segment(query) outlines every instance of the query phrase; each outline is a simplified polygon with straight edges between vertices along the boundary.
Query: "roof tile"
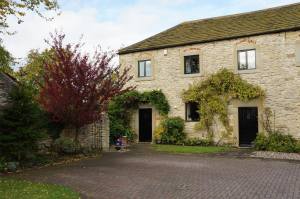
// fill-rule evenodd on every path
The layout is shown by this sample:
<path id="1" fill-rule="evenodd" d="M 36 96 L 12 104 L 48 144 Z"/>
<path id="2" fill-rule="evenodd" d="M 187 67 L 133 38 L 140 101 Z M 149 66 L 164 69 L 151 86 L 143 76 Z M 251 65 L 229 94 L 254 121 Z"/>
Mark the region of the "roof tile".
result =
<path id="1" fill-rule="evenodd" d="M 200 43 L 216 41 L 264 34 L 280 32 L 292 30 L 300 30 L 300 3 L 290 5 L 246 13 L 212 18 L 185 22 L 144 40 L 119 50 L 119 54 L 125 54 L 135 52 L 165 48 Z"/>

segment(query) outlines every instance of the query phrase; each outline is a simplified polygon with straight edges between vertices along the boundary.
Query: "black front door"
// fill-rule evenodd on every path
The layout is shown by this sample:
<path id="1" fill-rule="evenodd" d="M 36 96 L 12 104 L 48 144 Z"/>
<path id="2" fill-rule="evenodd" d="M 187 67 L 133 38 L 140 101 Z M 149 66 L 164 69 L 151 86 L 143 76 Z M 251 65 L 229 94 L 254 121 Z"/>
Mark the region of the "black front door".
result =
<path id="1" fill-rule="evenodd" d="M 151 142 L 152 140 L 152 109 L 139 109 L 139 141 L 142 142 Z"/>
<path id="2" fill-rule="evenodd" d="M 239 119 L 239 145 L 242 146 L 250 146 L 254 143 L 253 142 L 255 139 L 258 132 L 258 111 L 257 107 L 241 107 L 238 109 Z"/>

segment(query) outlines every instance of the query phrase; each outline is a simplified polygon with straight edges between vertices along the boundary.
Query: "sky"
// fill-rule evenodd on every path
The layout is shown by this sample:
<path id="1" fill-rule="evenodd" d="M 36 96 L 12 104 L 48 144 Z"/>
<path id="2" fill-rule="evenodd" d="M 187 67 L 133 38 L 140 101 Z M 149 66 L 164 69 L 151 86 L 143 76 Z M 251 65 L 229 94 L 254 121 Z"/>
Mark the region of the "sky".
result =
<path id="1" fill-rule="evenodd" d="M 105 50 L 116 50 L 144 39 L 185 21 L 212 17 L 245 12 L 299 2 L 294 0 L 58 0 L 61 14 L 57 16 L 54 12 L 45 14 L 55 18 L 51 21 L 47 21 L 36 14 L 32 13 L 28 13 L 25 17 L 23 23 L 17 24 L 15 18 L 9 17 L 10 31 L 16 31 L 16 34 L 2 36 L 3 42 L 6 48 L 15 58 L 24 59 L 31 49 L 35 49 L 44 50 L 48 45 L 44 40 L 49 38 L 49 34 L 56 30 L 65 33 L 67 41 L 72 42 L 79 42 L 82 35 L 81 41 L 85 42 L 84 49 L 88 52 L 92 52 L 99 45 Z"/>

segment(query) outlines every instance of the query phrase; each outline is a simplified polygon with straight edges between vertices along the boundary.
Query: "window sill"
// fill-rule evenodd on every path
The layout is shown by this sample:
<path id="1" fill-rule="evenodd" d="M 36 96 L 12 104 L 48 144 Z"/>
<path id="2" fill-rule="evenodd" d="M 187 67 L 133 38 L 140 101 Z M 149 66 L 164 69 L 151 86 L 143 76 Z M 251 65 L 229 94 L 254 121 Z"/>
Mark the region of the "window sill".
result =
<path id="1" fill-rule="evenodd" d="M 136 76 L 135 81 L 149 81 L 154 80 L 154 79 L 153 75 L 152 77 L 137 77 Z"/>
<path id="2" fill-rule="evenodd" d="M 195 121 L 191 121 L 185 120 L 186 123 L 197 123 L 201 121 L 199 120 Z"/>
<path id="3" fill-rule="evenodd" d="M 257 69 L 249 69 L 245 70 L 237 70 L 235 71 L 239 74 L 245 74 L 256 73 L 257 71 Z"/>
<path id="4" fill-rule="evenodd" d="M 188 78 L 198 77 L 202 77 L 205 75 L 202 73 L 196 73 L 192 74 L 181 74 L 181 77 Z"/>

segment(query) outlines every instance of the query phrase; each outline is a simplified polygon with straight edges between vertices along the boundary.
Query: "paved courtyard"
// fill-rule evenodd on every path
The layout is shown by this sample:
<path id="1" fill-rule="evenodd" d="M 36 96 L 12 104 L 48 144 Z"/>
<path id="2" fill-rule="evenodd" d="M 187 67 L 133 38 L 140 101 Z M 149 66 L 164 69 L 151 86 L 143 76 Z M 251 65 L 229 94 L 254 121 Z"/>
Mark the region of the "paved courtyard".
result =
<path id="1" fill-rule="evenodd" d="M 150 150 L 149 145 L 139 145 L 130 152 L 123 153 L 117 152 L 104 154 L 101 158 L 86 160 L 65 166 L 60 166 L 38 169 L 22 173 L 19 177 L 38 181 L 55 183 L 65 185 L 71 187 L 82 194 L 83 198 L 150 198 L 174 199 L 177 198 L 204 198 L 219 199 L 223 198 L 252 199 L 289 199 L 300 199 L 300 162 L 293 162 L 240 158 L 229 155 L 183 155 L 156 153 Z"/>

